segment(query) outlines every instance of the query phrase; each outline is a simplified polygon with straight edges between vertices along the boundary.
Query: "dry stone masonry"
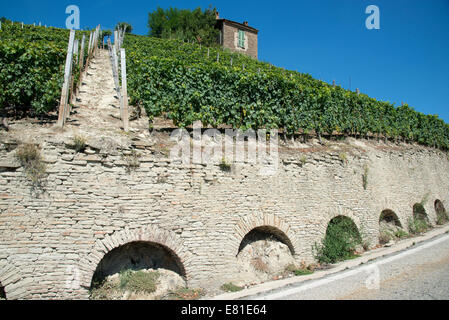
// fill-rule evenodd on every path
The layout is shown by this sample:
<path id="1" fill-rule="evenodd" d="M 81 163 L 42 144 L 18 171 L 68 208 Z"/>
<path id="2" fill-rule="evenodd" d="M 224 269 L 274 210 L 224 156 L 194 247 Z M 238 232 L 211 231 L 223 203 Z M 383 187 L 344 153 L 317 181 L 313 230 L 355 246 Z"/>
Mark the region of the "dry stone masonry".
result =
<path id="1" fill-rule="evenodd" d="M 182 165 L 161 157 L 150 144 L 130 146 L 127 150 L 111 148 L 108 144 L 88 146 L 85 153 L 77 153 L 59 141 L 46 140 L 40 147 L 47 166 L 48 177 L 42 191 L 33 191 L 22 167 L 15 162 L 13 154 L 20 142 L 1 139 L 0 148 L 1 163 L 0 184 L 0 280 L 8 299 L 39 299 L 44 298 L 87 299 L 92 279 L 101 261 L 111 251 L 129 243 L 153 243 L 175 260 L 190 287 L 197 287 L 223 284 L 234 280 L 234 275 L 239 272 L 238 254 L 242 241 L 249 232 L 260 227 L 270 230 L 291 248 L 297 262 L 314 262 L 312 246 L 323 239 L 328 222 L 335 216 L 344 215 L 352 219 L 371 246 L 379 243 L 379 221 L 382 211 L 391 209 L 397 216 L 402 226 L 407 226 L 407 219 L 413 215 L 413 205 L 425 199 L 424 207 L 432 224 L 436 224 L 435 199 L 448 208 L 449 161 L 442 152 L 415 146 L 396 147 L 352 140 L 346 144 L 347 152 L 344 158 L 339 151 L 296 152 L 293 156 L 281 152 L 279 170 L 276 176 L 260 176 L 257 164 L 233 163 L 231 172 L 223 172 L 218 165 Z M 131 168 L 124 158 L 133 148 L 138 150 L 138 165 Z M 365 191 L 362 178 L 365 166 L 369 166 L 369 178 Z"/>

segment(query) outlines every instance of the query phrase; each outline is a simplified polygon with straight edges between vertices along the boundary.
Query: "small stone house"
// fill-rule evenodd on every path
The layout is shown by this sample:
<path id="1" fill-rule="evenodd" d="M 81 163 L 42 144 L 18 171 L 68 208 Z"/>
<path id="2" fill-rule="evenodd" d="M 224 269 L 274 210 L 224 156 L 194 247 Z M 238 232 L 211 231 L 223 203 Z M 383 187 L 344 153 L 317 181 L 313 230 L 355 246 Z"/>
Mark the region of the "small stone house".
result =
<path id="1" fill-rule="evenodd" d="M 243 53 L 258 60 L 258 30 L 249 26 L 247 21 L 240 23 L 233 21 L 225 19 L 220 19 L 218 11 L 216 15 L 217 20 L 216 27 L 220 32 L 219 38 L 219 42 L 224 48 L 228 48 L 233 51 Z"/>

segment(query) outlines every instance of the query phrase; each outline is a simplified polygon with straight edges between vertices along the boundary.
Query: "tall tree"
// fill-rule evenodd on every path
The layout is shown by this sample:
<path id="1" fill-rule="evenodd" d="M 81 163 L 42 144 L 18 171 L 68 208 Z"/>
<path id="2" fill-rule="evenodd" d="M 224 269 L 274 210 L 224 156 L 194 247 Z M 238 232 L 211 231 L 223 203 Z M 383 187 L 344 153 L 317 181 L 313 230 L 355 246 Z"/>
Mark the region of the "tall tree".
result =
<path id="1" fill-rule="evenodd" d="M 115 30 L 125 30 L 125 33 L 132 33 L 133 29 L 132 25 L 128 23 L 124 22 L 120 22 L 116 24 Z"/>
<path id="2" fill-rule="evenodd" d="M 153 12 L 149 14 L 148 26 L 150 30 L 150 36 L 168 39 L 178 39 L 198 42 L 207 45 L 212 45 L 217 44 L 218 36 L 219 31 L 215 28 L 216 20 L 216 9 L 209 6 L 209 8 L 203 11 L 200 7 L 192 11 L 187 9 L 181 9 L 175 8 L 163 9 L 159 7 Z"/>

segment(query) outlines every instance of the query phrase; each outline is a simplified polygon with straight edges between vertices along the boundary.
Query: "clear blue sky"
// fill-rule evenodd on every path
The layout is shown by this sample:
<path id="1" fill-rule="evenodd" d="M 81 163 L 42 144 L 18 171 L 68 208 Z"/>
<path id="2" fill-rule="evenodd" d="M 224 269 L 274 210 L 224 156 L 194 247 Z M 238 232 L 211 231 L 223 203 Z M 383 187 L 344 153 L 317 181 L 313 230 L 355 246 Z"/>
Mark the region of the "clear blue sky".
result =
<path id="1" fill-rule="evenodd" d="M 351 90 L 358 88 L 373 98 L 398 104 L 404 101 L 419 111 L 429 114 L 437 114 L 449 124 L 449 0 L 315 0 L 278 1 L 192 0 L 169 1 L 165 0 L 142 1 L 84 0 L 57 1 L 37 0 L 18 0 L 10 1 L 0 0 L 0 16 L 27 23 L 39 22 L 58 27 L 65 27 L 65 8 L 72 4 L 79 6 L 81 13 L 81 27 L 93 27 L 97 24 L 112 29 L 119 20 L 133 24 L 135 34 L 148 34 L 147 20 L 149 12 L 161 7 L 195 8 L 199 6 L 205 9 L 210 3 L 219 10 L 221 17 L 241 22 L 248 21 L 251 26 L 259 29 L 259 59 L 278 66 L 307 73 L 330 83 L 334 80 L 347 89 L 351 81 Z M 380 30 L 368 30 L 365 26 L 365 21 L 369 15 L 364 12 L 368 5 L 377 5 L 380 10 Z"/>

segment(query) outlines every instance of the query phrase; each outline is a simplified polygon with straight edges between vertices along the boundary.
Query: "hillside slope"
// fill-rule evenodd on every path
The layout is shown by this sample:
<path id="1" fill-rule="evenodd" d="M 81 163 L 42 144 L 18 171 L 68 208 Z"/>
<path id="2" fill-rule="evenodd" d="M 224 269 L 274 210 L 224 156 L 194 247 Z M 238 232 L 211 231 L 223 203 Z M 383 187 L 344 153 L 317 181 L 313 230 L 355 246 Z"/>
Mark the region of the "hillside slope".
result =
<path id="1" fill-rule="evenodd" d="M 149 37 L 126 35 L 124 46 L 127 50 L 128 88 L 132 104 L 139 104 L 145 108 L 150 119 L 157 117 L 164 116 L 174 121 L 175 125 L 182 127 L 190 126 L 194 121 L 201 120 L 205 126 L 227 125 L 242 129 L 280 129 L 289 135 L 300 132 L 306 135 L 313 132 L 320 136 L 324 134 L 340 134 L 366 137 L 371 136 L 412 142 L 412 141 L 446 150 L 449 146 L 449 125 L 435 115 L 425 115 L 415 111 L 407 105 L 396 107 L 390 103 L 378 101 L 363 94 L 360 94 L 314 79 L 309 75 L 279 68 L 221 48 L 209 48 L 174 40 L 165 40 Z"/>

